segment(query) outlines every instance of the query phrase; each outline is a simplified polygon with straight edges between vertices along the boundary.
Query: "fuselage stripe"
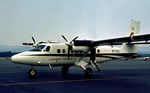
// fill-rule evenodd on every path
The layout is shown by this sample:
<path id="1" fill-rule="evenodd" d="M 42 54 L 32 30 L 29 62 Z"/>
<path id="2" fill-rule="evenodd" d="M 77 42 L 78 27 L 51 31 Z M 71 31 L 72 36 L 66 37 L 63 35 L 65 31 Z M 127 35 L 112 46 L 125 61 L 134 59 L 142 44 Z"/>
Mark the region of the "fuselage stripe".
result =
<path id="1" fill-rule="evenodd" d="M 127 57 L 132 56 L 137 53 L 122 53 L 114 54 L 108 53 L 106 54 L 96 54 L 96 57 L 101 57 L 110 58 L 117 59 L 118 55 L 120 58 L 120 56 Z M 63 57 L 61 56 L 67 56 L 69 55 L 67 54 L 31 54 L 29 55 L 21 55 L 24 56 L 52 56 L 61 57 L 59 56 Z M 71 54 L 68 56 L 72 57 L 81 57 L 85 54 Z M 89 54 L 84 57 L 90 57 L 90 54 Z"/>

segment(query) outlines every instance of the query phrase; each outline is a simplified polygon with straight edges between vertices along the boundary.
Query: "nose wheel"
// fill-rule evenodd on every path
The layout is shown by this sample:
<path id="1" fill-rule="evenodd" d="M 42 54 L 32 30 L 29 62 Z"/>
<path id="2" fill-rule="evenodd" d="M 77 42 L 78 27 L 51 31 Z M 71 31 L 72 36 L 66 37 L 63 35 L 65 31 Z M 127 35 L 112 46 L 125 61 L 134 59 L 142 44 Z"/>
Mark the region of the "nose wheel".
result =
<path id="1" fill-rule="evenodd" d="M 85 73 L 85 77 L 87 78 L 91 78 L 92 76 L 92 72 L 93 72 L 91 68 L 86 68 Z"/>
<path id="2" fill-rule="evenodd" d="M 29 77 L 36 77 L 36 70 L 32 67 L 29 71 Z"/>

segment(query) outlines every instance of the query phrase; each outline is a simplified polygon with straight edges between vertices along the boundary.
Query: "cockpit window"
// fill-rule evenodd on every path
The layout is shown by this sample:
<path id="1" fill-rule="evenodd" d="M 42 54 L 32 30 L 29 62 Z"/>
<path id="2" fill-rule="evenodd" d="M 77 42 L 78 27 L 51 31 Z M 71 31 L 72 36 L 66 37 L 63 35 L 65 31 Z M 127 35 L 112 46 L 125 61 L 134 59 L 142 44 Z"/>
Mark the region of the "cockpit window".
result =
<path id="1" fill-rule="evenodd" d="M 46 46 L 44 45 L 40 45 L 35 48 L 29 51 L 40 51 Z"/>
<path id="2" fill-rule="evenodd" d="M 50 46 L 47 46 L 46 48 L 46 52 L 49 52 L 50 48 Z"/>
<path id="3" fill-rule="evenodd" d="M 29 51 L 42 51 L 40 49 L 36 48 L 31 50 Z"/>
<path id="4" fill-rule="evenodd" d="M 37 48 L 41 50 L 46 46 L 44 45 L 39 45 Z"/>

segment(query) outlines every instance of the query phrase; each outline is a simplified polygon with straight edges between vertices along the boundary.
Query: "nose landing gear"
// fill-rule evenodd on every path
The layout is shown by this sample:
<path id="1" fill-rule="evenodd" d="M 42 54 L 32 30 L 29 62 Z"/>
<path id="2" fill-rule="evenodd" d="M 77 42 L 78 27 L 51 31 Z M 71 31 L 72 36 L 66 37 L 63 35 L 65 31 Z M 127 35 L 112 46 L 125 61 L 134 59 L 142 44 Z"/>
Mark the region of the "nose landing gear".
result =
<path id="1" fill-rule="evenodd" d="M 36 71 L 33 67 L 29 70 L 28 74 L 29 72 L 29 77 L 33 78 L 36 77 Z"/>

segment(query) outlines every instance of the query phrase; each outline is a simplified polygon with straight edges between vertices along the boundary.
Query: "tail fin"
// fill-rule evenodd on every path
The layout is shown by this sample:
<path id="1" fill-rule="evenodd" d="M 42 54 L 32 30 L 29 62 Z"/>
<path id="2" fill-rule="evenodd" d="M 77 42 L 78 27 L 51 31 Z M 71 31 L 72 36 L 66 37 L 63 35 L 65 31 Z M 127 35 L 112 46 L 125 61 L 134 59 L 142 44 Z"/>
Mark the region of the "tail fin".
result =
<path id="1" fill-rule="evenodd" d="M 140 33 L 140 22 L 138 21 L 136 21 L 132 19 L 129 26 L 127 36 L 131 36 L 132 38 L 132 36 Z M 122 46 L 122 48 L 123 52 L 132 53 L 137 53 L 138 51 L 138 45 L 128 45 L 124 43 Z"/>
<path id="2" fill-rule="evenodd" d="M 137 34 L 141 33 L 140 32 L 140 22 L 138 21 L 136 21 L 132 19 L 129 26 L 127 36 L 131 36 Z"/>

